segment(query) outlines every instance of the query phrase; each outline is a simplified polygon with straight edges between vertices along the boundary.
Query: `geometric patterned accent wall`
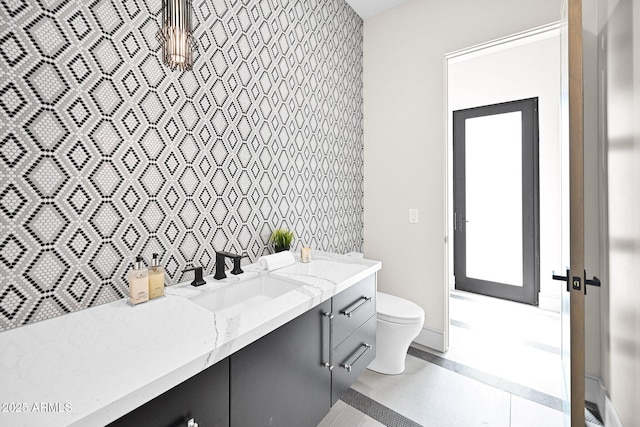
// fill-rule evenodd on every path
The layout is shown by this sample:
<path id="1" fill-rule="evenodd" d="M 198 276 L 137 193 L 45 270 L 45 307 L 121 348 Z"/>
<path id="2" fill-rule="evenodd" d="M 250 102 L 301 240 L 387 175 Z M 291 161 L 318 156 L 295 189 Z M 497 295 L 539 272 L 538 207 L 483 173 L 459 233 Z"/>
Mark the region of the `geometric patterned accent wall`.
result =
<path id="1" fill-rule="evenodd" d="M 193 72 L 172 72 L 160 62 L 160 47 L 155 37 L 159 24 L 161 0 L 0 0 L 0 331 L 122 298 L 127 293 L 125 276 L 135 255 L 142 254 L 147 262 L 156 251 L 166 267 L 168 285 L 190 278 L 180 272 L 189 265 L 202 265 L 208 274 L 214 270 L 215 249 L 248 254 L 251 261 L 270 251 L 268 240 L 273 227 L 289 227 L 296 234 L 295 249 L 304 244 L 322 250 L 341 252 L 361 249 L 363 232 L 362 19 L 342 0 L 193 0 L 194 31 L 198 46 Z"/>

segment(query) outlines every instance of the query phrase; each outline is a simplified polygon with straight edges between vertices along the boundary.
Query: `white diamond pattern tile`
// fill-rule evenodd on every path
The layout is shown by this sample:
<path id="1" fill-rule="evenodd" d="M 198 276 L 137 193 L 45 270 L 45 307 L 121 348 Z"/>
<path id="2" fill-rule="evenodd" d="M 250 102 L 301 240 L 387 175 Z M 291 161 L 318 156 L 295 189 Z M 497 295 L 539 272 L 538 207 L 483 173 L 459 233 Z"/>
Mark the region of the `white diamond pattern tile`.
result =
<path id="1" fill-rule="evenodd" d="M 122 58 L 120 54 L 116 49 L 115 43 L 111 40 L 107 38 L 102 38 L 89 49 L 91 54 L 97 63 L 102 73 L 108 75 L 113 75 L 116 70 L 123 64 Z"/>
<path id="2" fill-rule="evenodd" d="M 118 279 L 115 277 L 118 267 L 123 261 L 122 253 L 115 247 L 113 243 L 109 241 L 106 241 L 101 244 L 97 252 L 93 256 L 89 263 L 90 266 L 94 271 L 102 280 L 110 281 Z"/>
<path id="3" fill-rule="evenodd" d="M 94 2 L 90 5 L 91 12 L 98 23 L 102 31 L 107 34 L 113 35 L 117 29 L 123 25 L 122 17 L 116 6 L 116 3 L 121 3 L 113 0 L 101 0 Z"/>
<path id="4" fill-rule="evenodd" d="M 156 233 L 161 225 L 166 215 L 156 200 L 150 200 L 143 209 L 140 215 L 140 220 L 144 225 L 146 230 L 148 234 Z"/>
<path id="5" fill-rule="evenodd" d="M 56 64 L 42 60 L 33 69 L 29 71 L 25 77 L 28 85 L 32 90 L 40 102 L 46 105 L 55 105 L 65 94 L 69 88 Z"/>
<path id="6" fill-rule="evenodd" d="M 40 196 L 44 198 L 53 198 L 66 182 L 69 176 L 56 158 L 47 156 L 41 156 L 36 161 L 28 170 L 25 175 L 25 179 Z"/>
<path id="7" fill-rule="evenodd" d="M 49 203 L 42 203 L 27 220 L 25 227 L 35 240 L 42 245 L 50 245 L 55 243 L 68 225 L 67 221 L 60 209 L 56 205 Z"/>
<path id="8" fill-rule="evenodd" d="M 165 109 L 160 98 L 158 94 L 154 92 L 148 92 L 141 101 L 140 106 L 147 121 L 151 124 L 157 125 L 162 117 L 165 111 Z"/>
<path id="9" fill-rule="evenodd" d="M 142 146 L 143 150 L 147 157 L 151 160 L 156 160 L 161 153 L 164 148 L 165 148 L 165 144 L 157 128 L 149 127 L 145 133 L 140 141 L 140 145 Z"/>
<path id="10" fill-rule="evenodd" d="M 24 126 L 26 131 L 33 139 L 40 149 L 47 151 L 53 151 L 63 142 L 68 135 L 67 127 L 56 112 L 46 109 L 40 109 Z"/>
<path id="11" fill-rule="evenodd" d="M 0 138 L 0 176 L 10 178 L 0 181 L 0 214 L 5 220 L 0 231 L 0 331 L 124 297 L 126 273 L 134 257 L 140 253 L 148 263 L 152 253 L 158 253 L 167 270 L 168 284 L 176 283 L 187 265 L 203 265 L 207 273 L 213 273 L 215 249 L 248 254 L 251 261 L 268 252 L 271 229 L 284 226 L 295 231 L 294 249 L 303 244 L 334 252 L 362 249 L 362 21 L 343 0 L 326 0 L 317 5 L 301 0 L 277 2 L 266 0 L 193 0 L 195 37 L 199 45 L 193 72 L 172 72 L 160 62 L 161 49 L 156 39 L 161 2 L 97 0 L 91 2 L 46 0 L 37 2 L 8 1 L 2 6 L 0 44 L 0 115 L 4 116 Z"/>

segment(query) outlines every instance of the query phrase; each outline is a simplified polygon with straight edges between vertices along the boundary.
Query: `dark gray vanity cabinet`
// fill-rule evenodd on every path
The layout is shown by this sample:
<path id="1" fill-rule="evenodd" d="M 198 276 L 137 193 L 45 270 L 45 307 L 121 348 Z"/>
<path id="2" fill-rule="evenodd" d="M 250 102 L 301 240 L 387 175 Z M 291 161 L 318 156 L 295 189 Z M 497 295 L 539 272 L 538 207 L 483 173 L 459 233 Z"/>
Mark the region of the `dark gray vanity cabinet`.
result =
<path id="1" fill-rule="evenodd" d="M 173 388 L 110 424 L 109 427 L 187 427 L 188 421 L 192 418 L 200 427 L 229 427 L 229 358 L 226 358 Z"/>
<path id="2" fill-rule="evenodd" d="M 332 351 L 331 364 L 333 365 L 332 374 L 331 405 L 333 406 L 339 399 L 351 386 L 368 365 L 374 360 L 376 351 L 376 277 L 373 275 L 366 278 L 332 298 Z"/>
<path id="3" fill-rule="evenodd" d="M 328 368 L 330 353 L 330 318 L 324 314 L 331 311 L 331 300 L 319 305 L 241 350 L 230 356 L 231 397 L 231 426 L 277 426 L 316 427 L 330 409 L 331 372 Z"/>
<path id="4" fill-rule="evenodd" d="M 252 426 L 315 427 L 375 357 L 376 312 L 375 308 L 376 286 L 376 275 L 372 275 L 243 349 L 230 356 L 231 400 L 231 426 L 236 427 Z"/>

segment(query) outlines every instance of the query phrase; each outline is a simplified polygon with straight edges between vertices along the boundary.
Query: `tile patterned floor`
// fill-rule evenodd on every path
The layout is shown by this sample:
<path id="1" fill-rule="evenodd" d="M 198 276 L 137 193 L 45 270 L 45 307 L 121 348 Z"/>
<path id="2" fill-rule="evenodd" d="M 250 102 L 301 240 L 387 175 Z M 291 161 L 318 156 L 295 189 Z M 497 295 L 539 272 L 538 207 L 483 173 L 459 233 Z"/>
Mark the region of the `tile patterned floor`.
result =
<path id="1" fill-rule="evenodd" d="M 560 396 L 560 315 L 533 307 L 462 292 L 454 291 L 450 300 L 451 323 L 449 352 L 443 354 L 425 348 L 411 347 L 407 356 L 406 372 L 393 377 L 366 370 L 349 391 L 335 406 L 318 427 L 388 426 L 398 427 L 431 426 L 437 427 L 490 426 L 506 427 L 563 426 Z"/>

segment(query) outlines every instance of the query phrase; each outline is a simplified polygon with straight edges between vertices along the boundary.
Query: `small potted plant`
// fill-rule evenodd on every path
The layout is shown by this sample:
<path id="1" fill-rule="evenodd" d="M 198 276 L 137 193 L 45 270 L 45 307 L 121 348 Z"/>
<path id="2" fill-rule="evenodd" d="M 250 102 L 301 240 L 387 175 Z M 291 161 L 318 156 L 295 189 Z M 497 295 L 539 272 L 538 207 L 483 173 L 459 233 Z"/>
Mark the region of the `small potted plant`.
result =
<path id="1" fill-rule="evenodd" d="M 274 245 L 275 252 L 277 253 L 282 251 L 289 250 L 294 237 L 293 232 L 285 229 L 278 228 L 272 232 L 271 239 Z"/>

